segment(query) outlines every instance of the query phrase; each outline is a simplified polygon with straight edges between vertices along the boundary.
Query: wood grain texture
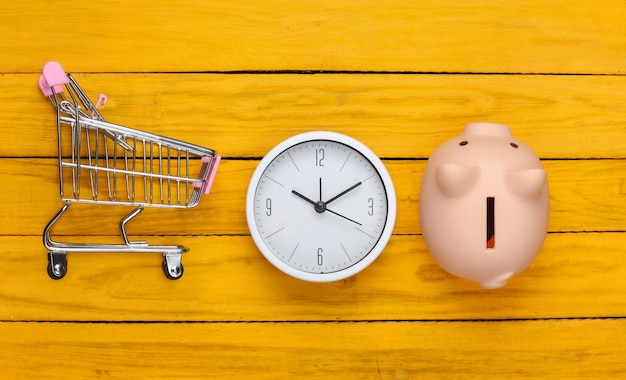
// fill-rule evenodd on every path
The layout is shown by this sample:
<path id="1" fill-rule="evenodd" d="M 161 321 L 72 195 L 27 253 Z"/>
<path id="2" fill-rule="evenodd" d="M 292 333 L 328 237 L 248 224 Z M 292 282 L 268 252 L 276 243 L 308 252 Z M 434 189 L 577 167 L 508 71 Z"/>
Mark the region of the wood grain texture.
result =
<path id="1" fill-rule="evenodd" d="M 159 254 L 68 254 L 68 275 L 60 281 L 52 281 L 46 274 L 46 254 L 39 237 L 0 237 L 10 264 L 0 267 L 0 320 L 77 321 L 323 321 L 347 320 L 370 321 L 419 320 L 485 320 L 618 317 L 626 314 L 626 303 L 624 299 L 626 267 L 622 260 L 626 252 L 626 240 L 623 233 L 566 233 L 548 235 L 541 253 L 528 269 L 512 279 L 506 287 L 495 291 L 484 290 L 476 284 L 447 274 L 431 258 L 420 236 L 393 236 L 388 246 L 375 263 L 355 276 L 343 281 L 319 284 L 300 281 L 281 273 L 264 259 L 249 236 L 213 236 L 209 237 L 151 236 L 140 237 L 154 244 L 183 244 L 191 250 L 182 256 L 186 274 L 179 281 L 167 281 L 160 268 L 162 259 Z M 102 238 L 68 237 L 72 241 L 97 242 Z"/>
<path id="2" fill-rule="evenodd" d="M 623 378 L 626 374 L 626 264 L 626 64 L 626 3 L 621 0 L 550 2 L 485 0 L 458 2 L 424 0 L 409 2 L 396 0 L 300 1 L 102 1 L 93 2 L 17 1 L 0 3 L 0 46 L 6 59 L 0 60 L 0 240 L 5 260 L 0 267 L 0 363 L 3 378 L 248 378 L 361 379 L 468 378 Z M 192 210 L 147 210 L 129 225 L 129 234 L 155 244 L 181 244 L 191 249 L 182 256 L 186 274 L 178 282 L 164 279 L 160 254 L 69 254 L 69 274 L 61 281 L 48 279 L 41 230 L 59 207 L 55 114 L 36 86 L 44 62 L 59 60 L 93 98 L 102 92 L 110 98 L 102 113 L 111 122 L 213 148 L 225 157 L 212 193 Z M 399 212 L 393 236 L 382 255 L 367 269 L 344 281 L 318 284 L 299 281 L 277 271 L 257 250 L 246 227 L 244 201 L 249 179 L 260 158 L 279 142 L 297 133 L 321 129 L 337 131 L 357 138 L 382 157 L 395 182 Z M 502 289 L 490 291 L 446 273 L 431 258 L 422 240 L 418 216 L 420 181 L 428 157 L 444 141 L 459 134 L 466 122 L 491 121 L 510 125 L 514 135 L 536 151 L 548 173 L 551 196 L 550 230 L 538 259 Z M 117 224 L 129 208 L 75 205 L 54 232 L 60 241 L 120 243 Z"/>
<path id="3" fill-rule="evenodd" d="M 396 74 L 322 75 L 124 74 L 78 74 L 76 80 L 94 100 L 101 91 L 109 96 L 109 103 L 100 111 L 110 122 L 191 142 L 214 149 L 226 157 L 260 158 L 279 142 L 294 134 L 312 130 L 331 130 L 348 134 L 361 141 L 382 157 L 409 158 L 427 158 L 443 141 L 459 135 L 466 122 L 491 121 L 508 124 L 512 129 L 515 137 L 526 143 L 542 158 L 626 158 L 624 149 L 626 117 L 626 76 L 466 75 L 400 75 Z M 12 126 L 3 131 L 5 137 L 0 143 L 3 156 L 57 156 L 55 112 L 36 86 L 39 74 L 0 75 L 0 85 L 8 90 L 0 93 L 0 125 Z M 67 71 L 80 70 L 84 66 L 64 64 Z"/>
<path id="4" fill-rule="evenodd" d="M 564 379 L 619 378 L 625 373 L 626 346 L 620 343 L 626 338 L 626 323 L 622 320 L 550 320 L 537 322 L 513 321 L 494 323 L 336 323 L 314 324 L 303 323 L 181 324 L 102 324 L 0 323 L 0 363 L 7 378 L 47 378 L 59 376 L 66 378 L 140 378 L 163 379 L 167 378 L 274 379 L 278 378 L 335 379 L 391 379 L 544 378 Z"/>
<path id="5" fill-rule="evenodd" d="M 538 4 L 533 1 L 504 2 L 492 0 L 457 3 L 432 0 L 415 2 L 362 0 L 305 2 L 281 1 L 262 3 L 253 0 L 219 1 L 178 1 L 174 7 L 170 1 L 151 1 L 148 7 L 143 2 L 107 1 L 97 5 L 89 3 L 4 2 L 0 10 L 6 21 L 0 27 L 0 34 L 7 37 L 0 42 L 0 49 L 13 57 L 0 63 L 2 72 L 39 71 L 42 62 L 53 58 L 71 65 L 80 64 L 85 71 L 124 72 L 258 70 L 321 70 L 461 72 L 564 73 L 624 73 L 626 4 L 620 0 L 551 2 Z"/>

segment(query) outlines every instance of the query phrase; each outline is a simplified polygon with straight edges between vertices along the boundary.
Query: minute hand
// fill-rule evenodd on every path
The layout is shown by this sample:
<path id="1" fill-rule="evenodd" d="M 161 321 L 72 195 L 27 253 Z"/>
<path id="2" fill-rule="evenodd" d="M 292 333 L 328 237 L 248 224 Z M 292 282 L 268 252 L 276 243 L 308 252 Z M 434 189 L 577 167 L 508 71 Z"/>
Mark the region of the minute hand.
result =
<path id="1" fill-rule="evenodd" d="M 335 196 L 326 201 L 325 204 L 328 204 L 346 194 L 362 184 L 362 182 L 358 182 Z"/>

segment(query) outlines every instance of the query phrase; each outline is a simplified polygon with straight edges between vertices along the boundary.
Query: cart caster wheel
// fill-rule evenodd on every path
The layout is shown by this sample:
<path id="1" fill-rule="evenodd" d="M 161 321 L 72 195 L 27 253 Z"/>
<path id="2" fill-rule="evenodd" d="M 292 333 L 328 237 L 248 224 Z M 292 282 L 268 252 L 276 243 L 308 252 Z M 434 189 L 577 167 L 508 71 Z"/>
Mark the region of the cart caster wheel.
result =
<path id="1" fill-rule="evenodd" d="M 67 259 L 66 254 L 61 254 L 50 252 L 48 254 L 48 261 L 47 272 L 50 278 L 57 280 L 62 279 L 66 275 L 67 271 Z"/>
<path id="2" fill-rule="evenodd" d="M 168 263 L 167 258 L 164 257 L 162 264 L 162 268 L 165 275 L 168 279 L 173 280 L 178 280 L 183 275 L 184 271 L 184 266 L 180 262 L 176 265 L 168 266 Z"/>

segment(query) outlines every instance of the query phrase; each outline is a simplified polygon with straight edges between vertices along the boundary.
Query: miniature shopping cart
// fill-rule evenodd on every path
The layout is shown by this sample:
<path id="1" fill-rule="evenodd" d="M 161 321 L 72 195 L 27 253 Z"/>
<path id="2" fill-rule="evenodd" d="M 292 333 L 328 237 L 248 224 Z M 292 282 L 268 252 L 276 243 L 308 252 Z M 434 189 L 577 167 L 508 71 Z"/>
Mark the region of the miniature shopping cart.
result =
<path id="1" fill-rule="evenodd" d="M 48 273 L 52 279 L 61 279 L 67 273 L 67 252 L 114 252 L 163 253 L 162 269 L 168 279 L 178 279 L 183 275 L 182 254 L 189 250 L 183 246 L 150 245 L 142 241 L 130 241 L 126 232 L 126 224 L 146 207 L 177 208 L 190 208 L 198 205 L 203 195 L 209 193 L 220 159 L 216 152 L 210 149 L 157 135 L 106 122 L 97 107 L 107 101 L 103 94 L 93 104 L 70 74 L 66 74 L 57 62 L 49 62 L 44 66 L 43 73 L 39 79 L 39 87 L 52 104 L 56 112 L 58 143 L 58 170 L 61 200 L 66 203 L 46 226 L 43 235 L 43 242 L 48 252 Z M 131 206 L 135 208 L 120 223 L 123 244 L 92 244 L 56 242 L 51 239 L 51 229 L 73 203 Z"/>

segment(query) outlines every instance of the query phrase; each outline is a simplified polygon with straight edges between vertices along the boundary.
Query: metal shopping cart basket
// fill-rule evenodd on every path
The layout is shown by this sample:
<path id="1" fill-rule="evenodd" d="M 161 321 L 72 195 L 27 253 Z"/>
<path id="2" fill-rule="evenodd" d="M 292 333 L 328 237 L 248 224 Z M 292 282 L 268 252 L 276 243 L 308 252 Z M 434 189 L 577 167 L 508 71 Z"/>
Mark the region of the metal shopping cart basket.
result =
<path id="1" fill-rule="evenodd" d="M 48 252 L 48 275 L 54 279 L 61 279 L 67 273 L 67 252 L 102 252 L 163 253 L 162 269 L 168 279 L 178 279 L 183 275 L 182 254 L 189 250 L 182 246 L 150 245 L 142 241 L 129 241 L 125 226 L 146 207 L 177 208 L 190 208 L 198 205 L 203 195 L 209 193 L 221 157 L 213 150 L 173 139 L 106 122 L 97 108 L 107 100 L 102 94 L 94 105 L 70 74 L 66 74 L 58 62 L 48 62 L 43 69 L 43 73 L 39 79 L 39 88 L 52 104 L 56 112 L 58 143 L 58 170 L 61 200 L 66 202 L 44 229 L 43 242 Z M 58 242 L 51 239 L 51 229 L 73 203 L 130 206 L 135 208 L 119 222 L 123 243 L 115 244 L 93 244 Z"/>

